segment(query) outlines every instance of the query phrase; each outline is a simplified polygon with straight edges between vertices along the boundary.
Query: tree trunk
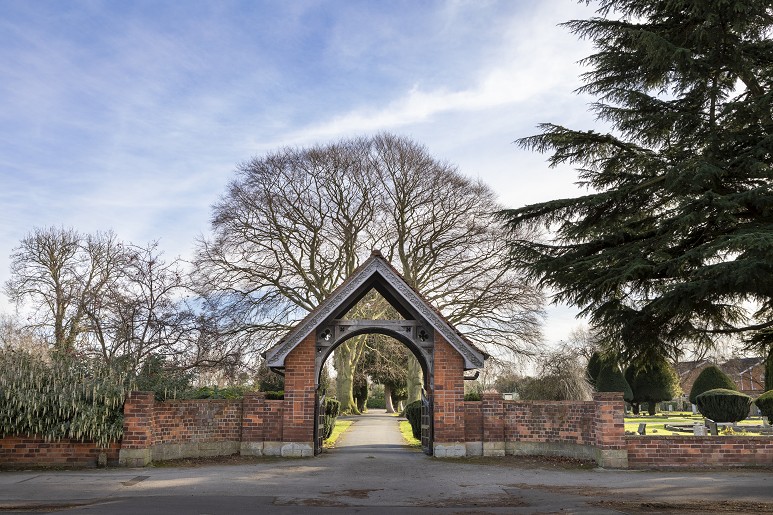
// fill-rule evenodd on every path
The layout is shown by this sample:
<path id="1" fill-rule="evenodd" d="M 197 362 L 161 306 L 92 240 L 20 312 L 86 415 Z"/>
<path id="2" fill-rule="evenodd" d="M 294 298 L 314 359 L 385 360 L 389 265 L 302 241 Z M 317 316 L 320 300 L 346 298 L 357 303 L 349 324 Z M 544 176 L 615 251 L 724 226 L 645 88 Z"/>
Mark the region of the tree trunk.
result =
<path id="1" fill-rule="evenodd" d="M 657 404 L 659 403 L 653 402 L 649 402 L 648 405 L 648 409 L 649 415 L 656 415 L 657 411 Z"/>
<path id="2" fill-rule="evenodd" d="M 361 355 L 364 344 L 364 339 L 360 337 L 355 337 L 343 343 L 335 349 L 334 363 L 337 373 L 336 387 L 337 399 L 339 400 L 341 413 L 361 414 L 353 395 L 353 386 L 355 373 L 357 364 Z"/>
<path id="3" fill-rule="evenodd" d="M 386 413 L 390 414 L 395 413 L 395 411 L 392 400 L 392 392 L 390 387 L 388 384 L 384 384 L 384 394 Z"/>
<path id="4" fill-rule="evenodd" d="M 640 411 L 640 404 L 637 402 L 632 402 L 631 405 L 632 411 L 634 415 L 639 415 Z"/>
<path id="5" fill-rule="evenodd" d="M 421 399 L 421 393 L 423 385 L 423 375 L 421 367 L 415 357 L 411 356 L 408 361 L 406 382 L 407 380 L 407 394 L 406 405 Z"/>

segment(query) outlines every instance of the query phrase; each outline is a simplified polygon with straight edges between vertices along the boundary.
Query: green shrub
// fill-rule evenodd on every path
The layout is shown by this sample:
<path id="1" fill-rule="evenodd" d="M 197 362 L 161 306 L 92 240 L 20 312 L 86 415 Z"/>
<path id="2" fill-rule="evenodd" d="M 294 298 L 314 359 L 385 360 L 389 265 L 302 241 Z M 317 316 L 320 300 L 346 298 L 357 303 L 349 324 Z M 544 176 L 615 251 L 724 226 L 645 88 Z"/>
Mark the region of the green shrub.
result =
<path id="1" fill-rule="evenodd" d="M 481 396 L 480 392 L 469 392 L 464 395 L 464 401 L 481 401 Z"/>
<path id="2" fill-rule="evenodd" d="M 243 386 L 236 386 L 221 388 L 216 387 L 218 386 L 207 386 L 205 387 L 200 387 L 193 391 L 190 397 L 196 399 L 239 399 L 243 398 L 246 392 L 256 391 L 253 387 Z"/>
<path id="3" fill-rule="evenodd" d="M 126 375 L 98 361 L 69 355 L 56 354 L 47 359 L 22 351 L 0 351 L 0 436 L 18 435 L 39 436 L 49 440 L 67 438 L 92 441 L 103 446 L 120 439 L 123 431 L 123 405 L 128 389 L 129 381 Z"/>
<path id="4" fill-rule="evenodd" d="M 421 421 L 422 401 L 418 400 L 407 405 L 404 412 L 406 418 L 411 425 L 412 431 L 414 438 L 421 439 Z"/>
<path id="5" fill-rule="evenodd" d="M 268 391 L 264 392 L 267 400 L 283 400 L 284 398 L 284 391 Z"/>
<path id="6" fill-rule="evenodd" d="M 340 402 L 335 399 L 325 399 L 324 404 L 325 415 L 324 416 L 324 439 L 328 439 L 332 433 L 335 426 L 336 420 L 340 412 Z"/>
<path id="7" fill-rule="evenodd" d="M 763 416 L 767 417 L 769 423 L 773 424 L 773 390 L 769 390 L 761 395 L 754 401 L 756 405 L 761 411 Z"/>
<path id="8" fill-rule="evenodd" d="M 190 397 L 192 394 L 191 390 L 192 372 L 179 369 L 168 365 L 162 356 L 153 355 L 147 358 L 136 375 L 133 389 L 137 391 L 154 392 L 156 401 L 163 401 L 169 399 Z M 130 369 L 131 365 L 127 357 L 122 357 L 115 360 L 116 366 Z"/>
<path id="9" fill-rule="evenodd" d="M 703 416 L 716 422 L 737 422 L 743 420 L 748 417 L 752 401 L 751 397 L 738 391 L 718 388 L 706 391 L 697 396 L 696 401 L 696 405 L 699 411 Z"/>
<path id="10" fill-rule="evenodd" d="M 367 399 L 366 406 L 369 409 L 386 409 L 386 404 L 383 389 L 379 392 L 373 390 Z"/>
<path id="11" fill-rule="evenodd" d="M 696 400 L 699 395 L 707 391 L 715 389 L 724 389 L 738 391 L 737 387 L 731 378 L 715 365 L 711 365 L 704 369 L 698 376 L 693 384 L 692 388 L 689 395 L 689 399 L 692 404 L 697 404 Z"/>
<path id="12" fill-rule="evenodd" d="M 599 392 L 622 392 L 625 402 L 631 402 L 633 399 L 633 393 L 631 388 L 624 376 L 618 365 L 613 363 L 605 363 L 602 367 L 596 379 L 596 390 Z"/>

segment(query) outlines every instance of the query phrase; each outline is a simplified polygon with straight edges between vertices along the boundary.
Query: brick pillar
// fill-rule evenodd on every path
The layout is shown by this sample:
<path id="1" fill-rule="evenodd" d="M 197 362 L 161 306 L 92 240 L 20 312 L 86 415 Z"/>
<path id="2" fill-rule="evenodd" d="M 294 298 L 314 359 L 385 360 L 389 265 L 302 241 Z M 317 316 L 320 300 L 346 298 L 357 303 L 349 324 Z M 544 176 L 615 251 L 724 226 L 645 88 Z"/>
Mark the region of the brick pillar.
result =
<path id="1" fill-rule="evenodd" d="M 124 404 L 123 436 L 119 453 L 119 465 L 133 467 L 144 467 L 151 463 L 152 459 L 153 430 L 154 422 L 154 405 L 155 401 L 153 392 L 130 392 Z"/>
<path id="2" fill-rule="evenodd" d="M 463 358 L 439 333 L 435 332 L 433 405 L 434 411 L 434 445 L 433 454 L 437 457 L 461 457 L 466 455 L 465 434 L 464 385 L 464 363 Z"/>
<path id="3" fill-rule="evenodd" d="M 313 456 L 314 448 L 315 376 L 315 334 L 312 333 L 290 352 L 285 359 L 285 394 L 283 410 L 283 422 L 281 455 L 291 457 L 302 457 Z"/>
<path id="4" fill-rule="evenodd" d="M 240 454 L 247 456 L 259 456 L 263 455 L 263 449 L 265 438 L 265 427 L 266 423 L 265 419 L 266 401 L 264 392 L 257 392 L 253 393 L 245 393 L 242 405 L 242 416 L 241 433 Z"/>
<path id="5" fill-rule="evenodd" d="M 614 468 L 628 468 L 628 454 L 625 440 L 624 417 L 625 407 L 622 393 L 616 392 L 600 392 L 594 394 L 593 398 L 595 406 L 595 431 L 597 462 L 601 467 Z"/>
<path id="6" fill-rule="evenodd" d="M 505 427 L 504 404 L 501 394 L 494 392 L 486 392 L 482 394 L 483 430 L 483 456 L 505 456 Z"/>

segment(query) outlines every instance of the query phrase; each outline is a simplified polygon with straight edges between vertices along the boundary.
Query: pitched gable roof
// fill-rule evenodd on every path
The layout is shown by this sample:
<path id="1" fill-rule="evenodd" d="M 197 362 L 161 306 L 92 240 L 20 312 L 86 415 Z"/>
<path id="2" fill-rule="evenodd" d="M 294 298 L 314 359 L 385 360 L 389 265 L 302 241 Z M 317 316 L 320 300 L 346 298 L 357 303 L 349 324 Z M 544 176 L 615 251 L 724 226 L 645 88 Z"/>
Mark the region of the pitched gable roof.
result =
<path id="1" fill-rule="evenodd" d="M 465 369 L 480 368 L 488 356 L 470 342 L 454 327 L 417 291 L 408 284 L 402 276 L 378 251 L 374 251 L 369 259 L 358 268 L 319 305 L 302 320 L 279 342 L 264 354 L 270 367 L 282 368 L 286 356 L 305 338 L 319 327 L 345 314 L 363 297 L 374 288 L 407 319 L 423 320 L 440 334 L 464 357 Z"/>

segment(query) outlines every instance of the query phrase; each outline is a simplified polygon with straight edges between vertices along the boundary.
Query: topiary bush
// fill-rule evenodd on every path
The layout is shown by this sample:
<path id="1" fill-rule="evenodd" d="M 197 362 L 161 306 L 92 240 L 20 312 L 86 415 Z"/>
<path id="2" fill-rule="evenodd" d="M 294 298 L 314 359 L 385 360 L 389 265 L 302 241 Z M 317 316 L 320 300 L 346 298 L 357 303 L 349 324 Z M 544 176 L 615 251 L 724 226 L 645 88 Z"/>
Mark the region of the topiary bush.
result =
<path id="1" fill-rule="evenodd" d="M 325 415 L 324 416 L 324 439 L 328 439 L 332 433 L 335 426 L 336 420 L 340 412 L 340 402 L 335 399 L 325 399 L 324 404 Z"/>
<path id="2" fill-rule="evenodd" d="M 743 420 L 748 417 L 752 401 L 751 397 L 747 395 L 734 390 L 718 388 L 706 391 L 696 397 L 696 405 L 699 411 L 703 416 L 716 422 L 737 422 Z"/>
<path id="3" fill-rule="evenodd" d="M 632 402 L 633 398 L 633 393 L 631 388 L 624 376 L 618 365 L 613 363 L 606 363 L 601 369 L 596 380 L 596 390 L 599 392 L 619 392 L 623 393 L 624 402 Z"/>
<path id="4" fill-rule="evenodd" d="M 419 439 L 421 438 L 421 419 L 422 401 L 418 400 L 407 405 L 405 409 L 405 416 L 411 425 L 412 431 L 414 438 Z"/>
<path id="5" fill-rule="evenodd" d="M 630 385 L 633 392 L 634 402 L 648 404 L 648 411 L 652 416 L 657 412 L 657 403 L 673 399 L 681 393 L 678 376 L 672 366 L 663 358 L 654 358 L 645 366 L 635 371 L 633 381 Z"/>
<path id="6" fill-rule="evenodd" d="M 698 376 L 693 384 L 689 397 L 690 402 L 697 405 L 696 399 L 700 394 L 713 389 L 724 389 L 738 391 L 737 387 L 731 378 L 715 365 L 711 365 L 704 369 Z"/>
<path id="7" fill-rule="evenodd" d="M 759 408 L 763 416 L 767 417 L 769 423 L 773 424 L 773 390 L 769 390 L 761 395 L 754 401 L 756 406 Z"/>

